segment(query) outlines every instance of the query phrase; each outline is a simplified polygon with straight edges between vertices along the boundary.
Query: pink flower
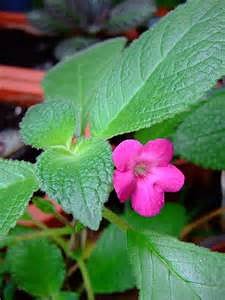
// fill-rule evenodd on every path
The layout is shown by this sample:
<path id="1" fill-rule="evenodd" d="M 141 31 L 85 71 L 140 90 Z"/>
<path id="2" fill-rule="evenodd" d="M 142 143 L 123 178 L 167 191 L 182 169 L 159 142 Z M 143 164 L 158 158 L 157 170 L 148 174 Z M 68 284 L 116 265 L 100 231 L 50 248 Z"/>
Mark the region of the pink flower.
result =
<path id="1" fill-rule="evenodd" d="M 184 183 L 184 175 L 174 166 L 170 162 L 173 156 L 173 145 L 168 139 L 158 139 L 151 141 L 144 145 L 137 141 L 132 139 L 124 141 L 117 146 L 113 152 L 113 159 L 116 169 L 113 176 L 113 182 L 117 195 L 121 202 L 124 202 L 130 198 L 133 209 L 142 216 L 153 216 L 159 213 L 164 204 L 164 192 L 176 192 L 180 190 Z"/>

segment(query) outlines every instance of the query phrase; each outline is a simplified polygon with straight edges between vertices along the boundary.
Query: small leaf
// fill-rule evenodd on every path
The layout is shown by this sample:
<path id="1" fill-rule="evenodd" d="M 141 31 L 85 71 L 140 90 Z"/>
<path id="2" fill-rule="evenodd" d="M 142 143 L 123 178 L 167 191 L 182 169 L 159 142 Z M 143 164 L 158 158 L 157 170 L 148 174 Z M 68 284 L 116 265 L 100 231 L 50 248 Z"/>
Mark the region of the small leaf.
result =
<path id="1" fill-rule="evenodd" d="M 33 196 L 32 201 L 36 207 L 40 209 L 43 212 L 47 214 L 54 214 L 55 212 L 55 208 L 52 202 L 46 199 L 44 199 L 40 197 L 34 197 Z"/>
<path id="2" fill-rule="evenodd" d="M 46 240 L 32 240 L 28 241 L 20 242 L 9 249 L 7 255 L 7 260 L 10 272 L 13 278 L 20 288 L 31 294 L 35 296 L 50 296 L 58 292 L 62 285 L 64 279 L 65 273 L 65 267 L 62 256 L 61 252 L 57 247 Z"/>
<path id="3" fill-rule="evenodd" d="M 138 288 L 140 289 L 140 295 L 139 299 L 143 300 L 164 299 L 171 299 L 175 300 L 186 299 L 202 299 L 206 300 L 217 299 L 223 299 L 225 292 L 225 262 L 224 255 L 217 253 L 210 252 L 209 250 L 190 244 L 181 242 L 173 238 L 161 235 L 154 232 L 142 234 L 136 232 L 128 231 L 128 249 L 131 261 L 136 278 Z"/>
<path id="4" fill-rule="evenodd" d="M 88 264 L 88 268 L 93 288 L 96 293 L 108 293 L 121 292 L 134 287 L 135 283 L 134 279 L 132 275 L 130 263 L 128 257 L 126 239 L 126 234 L 118 229 L 115 225 L 111 225 L 106 228 L 100 238 L 97 242 L 96 247 L 90 257 Z"/>
<path id="5" fill-rule="evenodd" d="M 156 9 L 153 1 L 151 0 L 126 0 L 116 6 L 112 9 L 110 17 L 108 22 L 105 27 L 107 31 L 114 34 L 122 32 L 141 25 L 151 17 L 155 10 Z"/>
<path id="6" fill-rule="evenodd" d="M 201 165 L 206 168 L 218 169 L 222 170 L 225 169 L 225 157 L 224 153 L 225 149 L 225 90 L 215 92 L 208 98 L 208 102 L 196 110 L 184 120 L 184 122 L 179 126 L 174 138 L 175 147 L 176 153 L 193 162 Z"/>
<path id="7" fill-rule="evenodd" d="M 76 116 L 75 109 L 73 105 L 70 101 L 61 101 L 56 101 L 46 102 L 36 105 L 30 108 L 27 112 L 20 125 L 21 129 L 21 133 L 24 140 L 26 144 L 32 145 L 37 148 L 47 148 L 51 146 L 62 145 L 69 145 L 73 136 L 75 129 L 75 120 Z"/>
<path id="8" fill-rule="evenodd" d="M 157 232 L 166 234 L 171 235 L 175 237 L 179 237 L 180 233 L 183 228 L 188 222 L 188 217 L 186 213 L 185 208 L 179 204 L 175 203 L 167 203 L 163 209 L 161 210 L 160 214 L 152 218 L 146 218 L 142 217 L 129 208 L 126 213 L 126 219 L 136 230 L 141 231 L 153 230 Z"/>
<path id="9" fill-rule="evenodd" d="M 76 146 L 75 149 L 70 151 L 66 149 L 62 148 L 49 149 L 39 157 L 37 165 L 37 172 L 41 182 L 41 187 L 49 196 L 57 201 L 61 204 L 65 211 L 73 214 L 74 218 L 78 219 L 80 222 L 94 230 L 97 230 L 102 217 L 102 205 L 107 201 L 112 174 L 111 150 L 108 144 L 102 140 L 93 138 L 85 140 L 81 139 Z"/>
<path id="10" fill-rule="evenodd" d="M 105 73 L 109 68 L 111 69 L 117 58 L 123 48 L 126 41 L 124 38 L 116 38 L 105 42 L 99 43 L 69 58 L 58 64 L 48 72 L 43 82 L 45 93 L 47 100 L 56 99 L 72 99 L 76 105 L 76 107 L 79 111 L 81 126 L 83 129 L 87 124 L 87 119 L 93 99 L 93 93 L 100 79 L 104 77 Z"/>
<path id="11" fill-rule="evenodd" d="M 17 220 L 22 216 L 29 201 L 33 193 L 39 188 L 37 180 L 33 171 L 33 166 L 28 163 L 20 161 L 0 160 L 0 236 L 8 233 L 9 229 L 15 226 Z"/>
<path id="12" fill-rule="evenodd" d="M 203 97 L 208 90 L 215 85 L 216 80 L 225 74 L 225 37 L 223 33 L 225 29 L 225 7 L 222 0 L 189 0 L 187 3 L 178 7 L 159 22 L 123 51 L 113 68 L 108 70 L 103 79 L 100 80 L 93 97 L 92 108 L 90 112 L 90 122 L 93 135 L 104 138 L 109 138 L 124 133 L 134 131 L 151 126 L 186 110 Z"/>

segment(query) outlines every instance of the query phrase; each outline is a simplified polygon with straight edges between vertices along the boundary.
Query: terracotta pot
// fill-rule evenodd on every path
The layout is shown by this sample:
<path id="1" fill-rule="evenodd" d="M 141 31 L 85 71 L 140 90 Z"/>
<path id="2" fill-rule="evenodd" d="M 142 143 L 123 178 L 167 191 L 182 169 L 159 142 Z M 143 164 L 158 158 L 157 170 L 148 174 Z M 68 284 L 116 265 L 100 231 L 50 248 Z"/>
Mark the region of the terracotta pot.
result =
<path id="1" fill-rule="evenodd" d="M 4 28 L 17 29 L 21 30 L 34 34 L 39 35 L 41 34 L 38 30 L 31 26 L 27 18 L 26 14 L 22 13 L 12 12 L 4 11 L 0 11 L 0 28 Z"/>
<path id="2" fill-rule="evenodd" d="M 46 226 L 51 227 L 57 227 L 62 225 L 60 221 L 56 219 L 54 215 L 52 214 L 48 214 L 43 212 L 33 204 L 29 204 L 28 208 L 27 209 L 28 213 L 32 216 L 33 219 L 45 224 Z M 27 220 L 22 220 L 18 221 L 18 224 L 27 227 L 36 227 L 36 226 L 33 221 Z M 63 212 L 61 206 L 54 201 L 52 200 L 50 200 L 46 197 L 45 196 L 46 201 L 50 201 L 54 206 L 56 210 L 59 214 L 62 214 Z"/>
<path id="3" fill-rule="evenodd" d="M 25 107 L 29 107 L 30 106 L 38 103 L 43 100 L 43 91 L 41 87 L 41 82 L 45 74 L 45 72 L 37 70 L 16 67 L 12 67 L 0 65 L 0 102 L 8 103 L 18 105 Z"/>

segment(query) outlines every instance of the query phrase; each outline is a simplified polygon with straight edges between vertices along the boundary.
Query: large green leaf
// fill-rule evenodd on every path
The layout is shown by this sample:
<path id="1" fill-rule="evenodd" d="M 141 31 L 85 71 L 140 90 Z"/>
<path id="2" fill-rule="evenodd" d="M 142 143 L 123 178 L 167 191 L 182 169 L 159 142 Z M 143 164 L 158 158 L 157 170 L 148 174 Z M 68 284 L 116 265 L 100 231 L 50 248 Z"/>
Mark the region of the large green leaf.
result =
<path id="1" fill-rule="evenodd" d="M 201 165 L 207 168 L 218 169 L 225 169 L 225 89 L 212 94 L 208 99 L 208 102 L 196 110 L 184 120 L 184 121 L 179 127 L 174 137 L 175 149 L 178 154 L 193 162 Z"/>
<path id="2" fill-rule="evenodd" d="M 140 300 L 151 300 L 155 299 L 166 300 L 171 299 L 176 300 L 185 299 L 220 300 L 224 299 L 225 289 L 225 262 L 224 255 L 210 252 L 210 251 L 191 244 L 181 242 L 173 238 L 154 233 L 154 232 L 143 234 L 131 231 L 128 231 L 128 249 L 136 278 L 138 287 L 140 290 Z"/>
<path id="3" fill-rule="evenodd" d="M 37 180 L 34 174 L 32 165 L 28 163 L 24 162 L 15 161 L 7 160 L 0 160 L 0 236 L 7 234 L 11 227 L 15 226 L 16 222 L 20 217 L 23 213 L 27 205 L 29 200 L 34 192 L 38 189 L 38 185 Z"/>
<path id="4" fill-rule="evenodd" d="M 65 272 L 65 267 L 62 255 L 60 251 L 55 245 L 50 243 L 46 240 L 31 240 L 29 241 L 19 242 L 18 244 L 10 248 L 7 254 L 7 261 L 9 268 L 9 270 L 18 286 L 26 291 L 31 294 L 37 296 L 48 296 L 56 294 L 60 289 L 64 280 Z"/>
<path id="5" fill-rule="evenodd" d="M 140 38 L 124 51 L 112 70 L 108 72 L 100 82 L 95 94 L 91 112 L 91 128 L 94 135 L 105 138 L 151 126 L 185 110 L 203 96 L 205 92 L 211 88 L 219 77 L 225 73 L 225 37 L 223 33 L 225 29 L 225 11 L 224 2 L 220 0 L 190 0 L 185 4 L 180 6 L 174 11 L 161 20 L 156 26 L 143 34 Z"/>
<path id="6" fill-rule="evenodd" d="M 118 229 L 115 225 L 111 225 L 106 228 L 100 238 L 97 242 L 96 247 L 93 252 L 88 262 L 88 268 L 93 288 L 96 293 L 111 293 L 124 291 L 131 288 L 135 287 L 135 281 L 132 275 L 131 266 L 128 258 L 127 247 L 126 234 Z"/>
<path id="7" fill-rule="evenodd" d="M 80 222 L 94 230 L 98 229 L 102 216 L 102 207 L 104 202 L 106 202 L 108 197 L 113 169 L 111 159 L 111 150 L 109 144 L 102 140 L 94 138 L 90 139 L 81 139 L 73 150 L 69 150 L 62 148 L 49 149 L 39 157 L 37 165 L 37 171 L 41 184 L 41 188 L 51 197 L 60 203 L 66 212 L 72 213 L 75 218 L 80 220 Z"/>
<path id="8" fill-rule="evenodd" d="M 167 203 L 163 209 L 161 210 L 160 214 L 152 218 L 145 218 L 137 214 L 132 210 L 128 207 L 126 214 L 126 219 L 136 230 L 141 231 L 153 230 L 159 233 L 163 233 L 177 237 L 179 237 L 180 233 L 183 228 L 188 222 L 188 217 L 184 207 L 179 204 L 175 203 Z"/>
<path id="9" fill-rule="evenodd" d="M 20 125 L 22 137 L 26 144 L 34 145 L 37 148 L 46 148 L 52 146 L 61 145 L 65 145 L 69 146 L 71 142 L 73 135 L 75 131 L 75 123 L 76 113 L 73 102 L 68 101 L 59 101 L 45 102 L 32 107 L 28 110 Z"/>
<path id="10" fill-rule="evenodd" d="M 126 41 L 124 38 L 118 38 L 97 44 L 65 60 L 49 71 L 43 82 L 43 86 L 45 91 L 45 95 L 47 99 L 72 99 L 76 104 L 77 109 L 79 110 L 81 121 L 83 127 L 86 125 L 88 113 L 92 103 L 93 93 L 100 79 L 104 77 L 105 72 L 110 68 L 111 69 L 117 57 L 123 48 Z"/>

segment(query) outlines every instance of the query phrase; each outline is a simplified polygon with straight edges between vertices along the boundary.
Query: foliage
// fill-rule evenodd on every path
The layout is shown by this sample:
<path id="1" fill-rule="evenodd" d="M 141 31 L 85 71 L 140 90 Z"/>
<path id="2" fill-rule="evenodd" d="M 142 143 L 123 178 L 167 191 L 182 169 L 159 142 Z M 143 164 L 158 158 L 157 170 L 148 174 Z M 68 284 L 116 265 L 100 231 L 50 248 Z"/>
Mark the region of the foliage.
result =
<path id="1" fill-rule="evenodd" d="M 94 293 L 108 293 L 124 291 L 135 286 L 140 290 L 140 299 L 223 299 L 224 293 L 225 263 L 224 256 L 191 244 L 182 242 L 177 239 L 188 220 L 185 210 L 180 205 L 167 205 L 157 217 L 150 219 L 138 216 L 127 208 L 122 216 L 103 207 L 112 191 L 113 166 L 112 162 L 111 137 L 148 128 L 145 134 L 151 138 L 162 136 L 173 138 L 177 154 L 193 162 L 212 169 L 224 170 L 224 108 L 224 90 L 211 91 L 218 79 L 225 74 L 225 11 L 224 2 L 220 0 L 190 0 L 185 4 L 180 6 L 145 33 L 137 40 L 125 48 L 125 39 L 118 38 L 94 45 L 85 51 L 67 58 L 49 72 L 43 82 L 46 101 L 29 109 L 21 124 L 21 134 L 26 144 L 43 150 L 34 164 L 21 161 L 0 160 L 0 242 L 3 249 L 0 264 L 2 264 L 0 280 L 5 293 L 12 294 L 14 287 L 7 286 L 7 278 L 11 278 L 17 287 L 36 297 L 51 297 L 55 299 L 68 299 L 77 297 L 76 291 L 82 291 L 84 285 L 88 300 L 94 300 Z M 39 189 L 58 202 L 70 216 L 61 215 L 62 228 L 50 228 L 33 218 L 33 222 L 37 228 L 24 231 L 18 228 L 7 234 L 23 214 L 32 196 Z M 100 1 L 97 6 L 86 7 L 83 1 L 76 1 L 79 8 L 78 19 L 85 14 L 81 26 L 89 25 L 88 32 L 102 28 L 93 16 L 97 12 L 101 15 L 103 7 L 109 7 L 109 1 Z M 71 25 L 74 17 L 72 7 L 65 16 L 65 6 L 76 4 L 72 1 L 48 1 L 45 6 L 55 27 L 55 14 L 62 20 L 66 31 Z M 94 246 L 87 236 L 86 226 L 92 230 L 99 230 L 102 217 L 113 223 L 106 228 Z M 43 202 L 34 197 L 33 203 L 49 213 L 55 213 L 50 206 L 43 206 Z M 117 22 L 123 19 L 124 3 L 118 2 Z M 79 281 L 71 285 L 69 278 L 75 271 Z M 149 138 L 139 132 L 135 134 L 145 141 Z M 83 284 L 79 280 L 81 273 Z"/>
<path id="2" fill-rule="evenodd" d="M 65 268 L 61 252 L 54 244 L 50 244 L 47 240 L 35 240 L 33 241 L 27 241 L 21 242 L 14 246 L 10 248 L 7 254 L 7 260 L 9 271 L 12 275 L 14 280 L 19 286 L 21 288 L 35 296 L 51 296 L 58 293 L 62 285 L 64 279 L 65 273 Z"/>
<path id="3" fill-rule="evenodd" d="M 218 169 L 225 169 L 225 157 L 224 153 L 225 145 L 225 134 L 224 136 L 225 128 L 225 90 L 221 90 L 213 93 L 208 97 L 208 101 L 188 116 L 178 128 L 174 136 L 175 150 L 176 148 L 177 153 L 189 160 L 194 162 L 207 168 Z"/>
<path id="4" fill-rule="evenodd" d="M 63 32 L 70 31 L 77 29 L 88 32 L 90 34 L 92 34 L 103 30 L 111 34 L 116 34 L 138 26 L 148 20 L 155 10 L 154 0 L 124 0 L 117 3 L 111 0 L 85 0 L 87 1 L 79 0 L 70 0 L 66 1 L 54 0 L 44 0 L 44 9 L 40 10 L 35 10 L 28 15 L 28 17 L 32 25 L 33 25 L 42 31 L 49 33 Z"/>

